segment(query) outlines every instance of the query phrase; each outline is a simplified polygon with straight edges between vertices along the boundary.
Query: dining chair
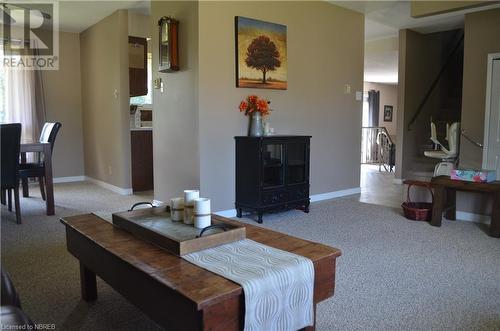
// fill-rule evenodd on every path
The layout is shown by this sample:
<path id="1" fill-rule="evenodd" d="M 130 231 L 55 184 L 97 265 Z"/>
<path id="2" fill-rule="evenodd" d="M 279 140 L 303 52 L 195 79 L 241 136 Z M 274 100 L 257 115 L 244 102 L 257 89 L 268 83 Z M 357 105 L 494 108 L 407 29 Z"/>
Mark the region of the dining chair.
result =
<path id="1" fill-rule="evenodd" d="M 29 194 L 28 183 L 28 178 L 37 178 L 39 183 L 42 200 L 46 200 L 45 191 L 45 163 L 40 157 L 38 162 L 29 163 L 21 162 L 20 167 L 19 174 L 22 181 L 23 192 L 23 196 L 28 198 Z M 62 125 L 59 121 L 54 123 L 45 123 L 42 129 L 39 140 L 40 143 L 51 143 L 51 152 L 53 149 L 57 134 Z"/>
<path id="2" fill-rule="evenodd" d="M 0 136 L 1 140 L 0 144 L 1 148 L 1 181 L 2 203 L 5 204 L 5 197 L 7 194 L 8 200 L 8 207 L 9 211 L 12 211 L 12 191 L 14 191 L 15 208 L 16 216 L 16 220 L 18 224 L 22 223 L 21 219 L 19 191 L 19 162 L 20 150 L 21 128 L 21 123 L 16 123 L 12 124 L 0 124 Z"/>

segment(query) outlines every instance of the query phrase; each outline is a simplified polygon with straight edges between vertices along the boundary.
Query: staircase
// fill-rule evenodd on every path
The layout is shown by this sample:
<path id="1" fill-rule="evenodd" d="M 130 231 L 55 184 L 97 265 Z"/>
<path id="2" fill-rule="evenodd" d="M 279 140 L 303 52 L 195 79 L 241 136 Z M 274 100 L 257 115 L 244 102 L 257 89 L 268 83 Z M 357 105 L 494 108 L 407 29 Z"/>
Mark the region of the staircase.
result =
<path id="1" fill-rule="evenodd" d="M 428 179 L 432 176 L 435 166 L 440 160 L 429 158 L 424 156 L 424 151 L 436 149 L 430 138 L 430 124 L 431 120 L 436 124 L 437 136 L 439 141 L 446 145 L 446 124 L 450 124 L 454 122 L 460 122 L 461 118 L 462 94 L 463 68 L 463 31 L 458 31 L 454 39 L 449 44 L 455 45 L 447 61 L 433 83 L 413 118 L 408 127 L 409 130 L 415 130 L 415 154 L 411 161 L 406 178 L 413 179 Z M 428 100 L 435 97 L 440 98 L 438 102 L 439 106 L 433 109 L 428 109 L 431 107 L 425 107 Z"/>

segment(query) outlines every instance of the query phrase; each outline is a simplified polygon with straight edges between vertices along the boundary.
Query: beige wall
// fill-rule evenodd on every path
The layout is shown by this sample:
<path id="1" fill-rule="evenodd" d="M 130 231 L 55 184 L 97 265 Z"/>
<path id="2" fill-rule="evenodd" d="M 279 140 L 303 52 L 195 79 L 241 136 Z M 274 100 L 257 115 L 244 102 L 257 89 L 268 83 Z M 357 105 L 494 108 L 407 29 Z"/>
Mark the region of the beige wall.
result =
<path id="1" fill-rule="evenodd" d="M 396 37 L 390 37 L 382 39 L 371 40 L 365 42 L 365 56 L 369 54 L 387 53 L 398 52 L 398 47 L 399 39 L 396 35 Z"/>
<path id="2" fill-rule="evenodd" d="M 397 84 L 398 48 L 398 36 L 367 41 L 365 42 L 364 57 L 364 80 L 370 82 L 378 82 L 388 84 Z"/>
<path id="3" fill-rule="evenodd" d="M 386 128 L 390 136 L 395 136 L 397 132 L 397 99 L 398 95 L 397 93 L 398 89 L 398 85 L 367 82 L 364 82 L 364 90 L 366 94 L 370 90 L 376 90 L 380 91 L 379 114 L 379 126 L 387 127 Z M 384 106 L 387 105 L 393 106 L 393 115 L 392 122 L 388 122 L 384 121 Z"/>
<path id="4" fill-rule="evenodd" d="M 395 178 L 399 179 L 403 179 L 402 175 L 403 171 L 402 172 L 404 158 L 403 151 L 403 147 L 405 144 L 405 136 L 402 131 L 405 130 L 405 123 L 407 120 L 404 108 L 406 84 L 406 62 L 407 54 L 406 43 L 408 30 L 399 30 L 398 43 L 398 97 L 397 101 L 399 111 L 396 122 L 396 128 L 397 136 L 396 138 L 399 148 L 396 148 L 395 173 Z"/>
<path id="5" fill-rule="evenodd" d="M 464 73 L 462 103 L 462 128 L 466 130 L 467 134 L 477 141 L 482 142 L 484 138 L 484 131 L 486 87 L 487 55 L 490 53 L 496 53 L 500 52 L 500 9 L 467 14 L 465 18 L 464 64 Z M 482 150 L 465 140 L 462 140 L 460 154 L 460 165 L 466 167 L 480 168 L 482 165 Z"/>
<path id="6" fill-rule="evenodd" d="M 430 1 L 413 0 L 411 3 L 411 17 L 422 17 L 435 15 L 449 12 L 461 10 L 469 8 L 481 6 L 488 5 L 492 3 L 492 1 L 434 1 Z"/>
<path id="7" fill-rule="evenodd" d="M 153 33 L 153 79 L 162 78 L 164 85 L 163 93 L 158 89 L 153 89 L 153 111 L 154 179 L 155 198 L 164 201 L 172 197 L 181 196 L 184 189 L 200 187 L 199 176 L 198 117 L 198 3 L 194 1 L 152 1 L 151 6 L 151 25 Z M 179 21 L 179 41 L 180 71 L 171 73 L 161 73 L 157 72 L 158 62 L 158 19 L 163 16 L 172 16 Z"/>
<path id="8" fill-rule="evenodd" d="M 54 177 L 84 176 L 83 155 L 83 141 L 82 124 L 81 93 L 80 54 L 80 41 L 79 34 L 73 33 L 59 32 L 59 70 L 47 71 L 42 72 L 48 121 L 58 121 L 62 123 L 62 127 L 59 132 L 54 149 L 53 161 Z"/>
<path id="9" fill-rule="evenodd" d="M 128 15 L 128 22 L 129 36 L 132 36 L 146 38 L 152 38 L 152 33 L 151 18 L 149 15 L 145 15 L 137 14 L 129 12 Z"/>
<path id="10" fill-rule="evenodd" d="M 487 60 L 487 54 L 500 52 L 500 9 L 486 11 L 468 14 L 465 17 L 464 71 L 462 106 L 462 128 L 476 141 L 483 142 L 484 136 Z M 487 200 L 483 196 L 468 194 L 458 194 L 457 199 L 458 210 L 482 214 L 489 214 L 491 209 Z M 460 167 L 482 168 L 482 150 L 462 138 L 460 149 Z"/>
<path id="11" fill-rule="evenodd" d="M 80 47 L 81 57 L 83 129 L 84 138 L 85 170 L 86 175 L 121 188 L 129 189 L 131 185 L 130 160 L 129 105 L 128 60 L 128 14 L 126 10 L 120 10 L 102 20 L 80 34 L 81 43 Z"/>
<path id="12" fill-rule="evenodd" d="M 359 166 L 361 113 L 362 103 L 355 100 L 355 91 L 363 91 L 364 18 L 361 14 L 326 3 L 325 2 L 199 2 L 199 42 L 199 112 L 201 191 L 203 195 L 211 197 L 214 210 L 234 209 L 235 171 L 234 135 L 246 135 L 248 120 L 237 109 L 239 102 L 249 94 L 255 94 L 270 99 L 274 111 L 269 118 L 271 125 L 280 134 L 297 134 L 312 135 L 311 148 L 311 194 L 315 194 L 359 187 Z M 238 15 L 287 25 L 288 87 L 286 91 L 242 88 L 235 88 L 234 18 Z M 351 84 L 353 93 L 343 94 L 343 84 Z"/>

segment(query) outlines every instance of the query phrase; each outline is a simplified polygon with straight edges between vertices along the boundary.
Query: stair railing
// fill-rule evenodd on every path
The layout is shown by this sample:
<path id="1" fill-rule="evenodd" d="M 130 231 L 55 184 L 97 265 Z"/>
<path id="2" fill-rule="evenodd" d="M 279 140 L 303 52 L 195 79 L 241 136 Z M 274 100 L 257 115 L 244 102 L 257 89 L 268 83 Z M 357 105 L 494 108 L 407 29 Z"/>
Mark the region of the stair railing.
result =
<path id="1" fill-rule="evenodd" d="M 380 151 L 379 147 L 377 144 L 377 137 L 380 132 L 384 132 L 391 147 L 394 143 L 387 131 L 386 127 L 375 126 L 377 127 L 362 127 L 362 134 L 361 157 L 361 164 L 379 164 L 385 160 L 383 160 L 384 156 Z"/>
<path id="2" fill-rule="evenodd" d="M 441 68 L 436 77 L 427 91 L 424 97 L 418 107 L 416 111 L 409 122 L 407 128 L 409 132 L 413 124 L 419 116 L 429 99 L 442 77 L 444 73 L 450 64 L 455 55 L 463 42 L 464 38 L 464 32 L 457 32 L 462 34 L 457 42 L 448 56 L 447 59 Z"/>
<path id="3" fill-rule="evenodd" d="M 467 140 L 473 144 L 475 146 L 481 148 L 485 147 L 484 146 L 483 144 L 476 141 L 472 138 L 466 134 L 466 131 L 462 129 L 461 131 L 461 135 Z"/>

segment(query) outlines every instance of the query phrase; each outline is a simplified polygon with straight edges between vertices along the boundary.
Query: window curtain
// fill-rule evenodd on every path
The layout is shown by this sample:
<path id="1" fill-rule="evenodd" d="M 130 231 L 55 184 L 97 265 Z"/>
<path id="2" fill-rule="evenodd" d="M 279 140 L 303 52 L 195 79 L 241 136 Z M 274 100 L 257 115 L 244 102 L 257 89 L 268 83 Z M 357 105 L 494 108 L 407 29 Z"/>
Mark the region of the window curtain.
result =
<path id="1" fill-rule="evenodd" d="M 47 116 L 45 98 L 45 94 L 43 80 L 43 70 L 34 70 L 34 79 L 35 101 L 35 108 L 34 108 L 36 115 L 37 120 L 36 124 L 37 128 L 34 132 L 38 140 L 42 129 L 44 125 L 47 121 Z M 38 49 L 36 49 L 34 54 L 38 55 Z"/>
<path id="2" fill-rule="evenodd" d="M 38 141 L 40 135 L 41 129 L 46 121 L 46 113 L 42 71 L 40 70 L 29 70 L 3 69 L 4 81 L 4 88 L 5 112 L 4 121 L 10 123 L 22 123 L 22 129 L 21 142 L 24 143 Z M 32 54 L 37 55 L 36 49 Z"/>
<path id="3" fill-rule="evenodd" d="M 379 127 L 379 104 L 380 92 L 375 90 L 368 90 L 368 123 L 369 127 Z M 374 163 L 378 162 L 379 155 L 378 150 L 377 139 L 378 129 L 369 129 L 368 132 L 366 146 L 366 154 L 368 158 L 370 163 Z"/>
<path id="4" fill-rule="evenodd" d="M 37 114 L 35 109 L 36 105 L 35 94 L 35 78 L 34 71 L 30 70 L 5 70 L 5 104 L 6 106 L 5 121 L 9 123 L 22 123 L 22 129 L 21 142 L 25 143 L 34 141 L 38 138 L 37 133 L 39 134 L 38 121 Z"/>
<path id="5" fill-rule="evenodd" d="M 380 91 L 370 90 L 368 93 L 369 115 L 369 126 L 370 126 L 374 127 L 379 126 L 379 111 Z"/>

